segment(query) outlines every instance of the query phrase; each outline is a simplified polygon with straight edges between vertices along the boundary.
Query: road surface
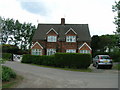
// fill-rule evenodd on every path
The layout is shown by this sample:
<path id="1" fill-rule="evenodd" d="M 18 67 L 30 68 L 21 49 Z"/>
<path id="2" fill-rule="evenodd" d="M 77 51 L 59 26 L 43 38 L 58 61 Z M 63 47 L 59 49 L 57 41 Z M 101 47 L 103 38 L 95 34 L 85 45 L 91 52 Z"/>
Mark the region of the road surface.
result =
<path id="1" fill-rule="evenodd" d="M 23 76 L 24 77 L 23 81 L 19 83 L 16 87 L 17 88 L 118 88 L 118 73 L 116 72 L 107 72 L 109 73 L 101 72 L 103 73 L 95 72 L 84 72 L 68 71 L 62 70 L 50 68 L 40 67 L 27 64 L 23 64 L 18 62 L 14 62 L 8 61 L 4 64 L 9 67 L 10 67 L 18 73 L 18 74 Z"/>

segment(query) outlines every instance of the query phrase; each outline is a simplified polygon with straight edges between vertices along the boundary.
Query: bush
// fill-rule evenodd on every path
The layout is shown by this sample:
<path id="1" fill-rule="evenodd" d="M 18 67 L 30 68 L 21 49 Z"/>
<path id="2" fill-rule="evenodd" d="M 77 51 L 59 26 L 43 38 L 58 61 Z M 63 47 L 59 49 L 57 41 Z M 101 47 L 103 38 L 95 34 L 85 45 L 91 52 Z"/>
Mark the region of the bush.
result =
<path id="1" fill-rule="evenodd" d="M 2 53 L 2 58 L 7 60 L 11 60 L 12 56 L 12 54 L 10 53 Z"/>
<path id="2" fill-rule="evenodd" d="M 5 53 L 12 53 L 16 54 L 19 50 L 19 48 L 18 47 L 14 45 L 13 45 L 6 44 L 2 45 L 2 52 Z"/>
<path id="3" fill-rule="evenodd" d="M 4 66 L 2 66 L 2 81 L 10 81 L 10 79 L 15 78 L 16 78 L 16 74 L 11 68 Z"/>
<path id="4" fill-rule="evenodd" d="M 111 58 L 112 58 L 114 62 L 120 62 L 120 52 L 112 52 L 109 54 Z"/>
<path id="5" fill-rule="evenodd" d="M 22 62 L 23 63 L 28 63 L 32 64 L 45 65 L 50 66 L 61 67 L 76 68 L 88 68 L 91 63 L 91 55 L 89 54 L 85 54 L 73 53 L 75 54 L 71 53 L 56 53 L 56 54 L 51 56 L 47 56 L 43 55 L 44 56 L 31 55 L 25 54 L 27 55 L 23 55 Z"/>

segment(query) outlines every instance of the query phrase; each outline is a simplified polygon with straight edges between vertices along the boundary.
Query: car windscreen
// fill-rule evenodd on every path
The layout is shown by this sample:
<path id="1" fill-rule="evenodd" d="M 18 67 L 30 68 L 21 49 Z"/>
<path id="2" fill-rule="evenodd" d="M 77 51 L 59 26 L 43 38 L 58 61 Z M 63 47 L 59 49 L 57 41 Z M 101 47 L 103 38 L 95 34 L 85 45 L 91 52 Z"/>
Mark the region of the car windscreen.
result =
<path id="1" fill-rule="evenodd" d="M 108 56 L 101 56 L 101 59 L 112 59 Z"/>

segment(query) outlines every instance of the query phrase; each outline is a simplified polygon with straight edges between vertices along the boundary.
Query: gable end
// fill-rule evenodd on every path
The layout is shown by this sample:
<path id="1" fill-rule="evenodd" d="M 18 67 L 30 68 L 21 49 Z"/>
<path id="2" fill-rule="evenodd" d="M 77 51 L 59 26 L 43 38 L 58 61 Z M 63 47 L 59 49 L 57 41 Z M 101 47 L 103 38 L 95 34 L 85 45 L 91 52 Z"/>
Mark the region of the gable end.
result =
<path id="1" fill-rule="evenodd" d="M 32 49 L 37 43 L 43 50 L 43 48 L 40 44 L 39 42 L 35 42 L 31 47 Z"/>
<path id="2" fill-rule="evenodd" d="M 71 31 L 75 34 L 78 34 L 71 28 L 64 34 L 66 34 Z"/>
<path id="3" fill-rule="evenodd" d="M 82 44 L 83 45 L 78 48 L 80 49 L 85 45 L 91 50 L 92 50 L 90 46 L 85 42 L 86 43 Z"/>
<path id="4" fill-rule="evenodd" d="M 45 34 L 47 34 L 51 31 L 53 30 L 56 34 L 59 34 L 55 31 L 56 30 L 52 28 Z"/>

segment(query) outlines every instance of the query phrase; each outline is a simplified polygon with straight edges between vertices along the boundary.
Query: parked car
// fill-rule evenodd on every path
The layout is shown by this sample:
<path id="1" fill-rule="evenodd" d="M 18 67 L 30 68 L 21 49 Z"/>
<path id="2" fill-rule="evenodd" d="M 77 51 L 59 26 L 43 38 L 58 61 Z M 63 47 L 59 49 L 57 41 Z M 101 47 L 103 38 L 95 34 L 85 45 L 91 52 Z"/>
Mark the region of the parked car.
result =
<path id="1" fill-rule="evenodd" d="M 109 55 L 97 55 L 97 57 L 96 55 L 94 59 L 93 57 L 93 66 L 95 66 L 98 70 L 100 67 L 104 67 L 104 66 L 110 69 L 112 68 L 113 64 L 112 60 Z"/>

